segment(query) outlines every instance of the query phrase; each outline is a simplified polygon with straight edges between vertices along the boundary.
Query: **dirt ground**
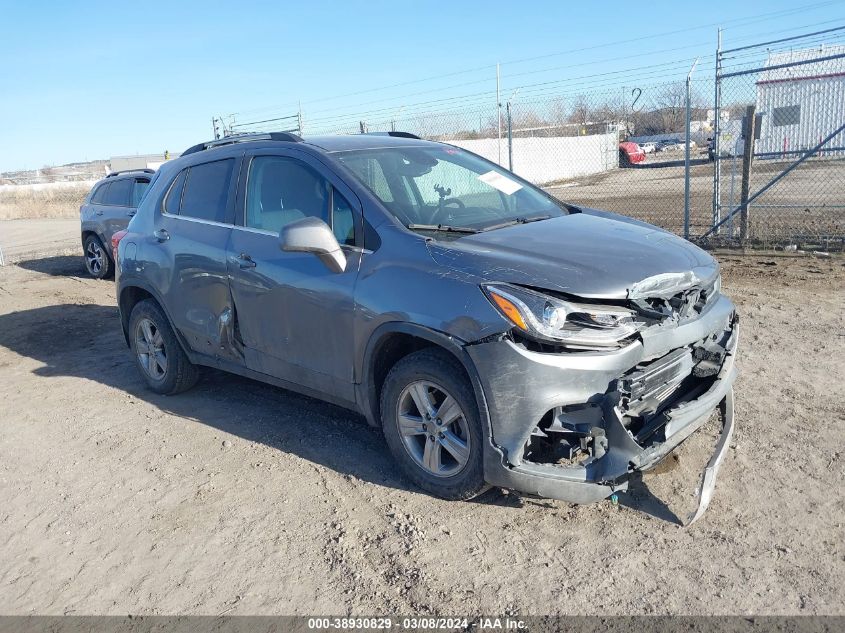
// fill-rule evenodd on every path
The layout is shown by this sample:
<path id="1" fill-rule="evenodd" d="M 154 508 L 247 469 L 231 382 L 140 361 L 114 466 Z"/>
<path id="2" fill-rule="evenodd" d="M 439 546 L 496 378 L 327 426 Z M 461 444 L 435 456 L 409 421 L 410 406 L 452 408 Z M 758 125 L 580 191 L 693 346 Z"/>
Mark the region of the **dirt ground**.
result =
<path id="1" fill-rule="evenodd" d="M 712 449 L 715 434 L 699 433 L 654 473 L 635 480 L 620 502 L 580 506 L 491 491 L 472 503 L 445 502 L 418 492 L 398 476 L 381 436 L 352 413 L 249 380 L 207 370 L 196 389 L 175 397 L 161 397 L 144 390 L 118 328 L 113 283 L 85 279 L 79 257 L 56 256 L 0 269 L 0 614 L 505 614 L 845 614 L 845 318 L 845 260 L 723 254 L 724 288 L 738 303 L 742 330 L 736 430 L 708 514 L 690 529 L 677 525 L 694 507 L 697 478 Z"/>
<path id="2" fill-rule="evenodd" d="M 34 258 L 42 254 L 69 254 L 79 250 L 81 241 L 80 232 L 80 222 L 78 218 L 65 218 L 0 220 L 0 250 L 5 263 Z"/>

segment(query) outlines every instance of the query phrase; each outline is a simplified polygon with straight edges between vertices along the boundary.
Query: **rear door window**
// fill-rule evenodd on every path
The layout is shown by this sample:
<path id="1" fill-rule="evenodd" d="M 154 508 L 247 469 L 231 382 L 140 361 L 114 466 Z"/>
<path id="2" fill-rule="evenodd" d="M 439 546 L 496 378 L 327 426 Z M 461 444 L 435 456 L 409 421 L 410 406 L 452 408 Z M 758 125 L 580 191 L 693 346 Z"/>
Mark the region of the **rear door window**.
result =
<path id="1" fill-rule="evenodd" d="M 231 178 L 235 160 L 231 158 L 192 166 L 187 171 L 179 209 L 179 215 L 199 219 L 223 223 L 227 222 L 227 208 Z M 169 197 L 165 208 L 172 213 Z"/>
<path id="2" fill-rule="evenodd" d="M 129 206 L 130 202 L 130 195 L 133 183 L 133 179 L 121 179 L 111 183 L 107 193 L 105 194 L 103 204 L 115 206 Z"/>

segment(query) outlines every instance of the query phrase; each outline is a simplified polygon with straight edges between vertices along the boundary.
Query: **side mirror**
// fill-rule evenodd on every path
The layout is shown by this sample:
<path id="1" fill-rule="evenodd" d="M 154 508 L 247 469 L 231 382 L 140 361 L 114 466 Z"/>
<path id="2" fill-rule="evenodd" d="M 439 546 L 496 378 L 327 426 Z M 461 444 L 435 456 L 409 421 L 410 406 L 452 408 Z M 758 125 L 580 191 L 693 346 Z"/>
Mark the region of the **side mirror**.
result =
<path id="1" fill-rule="evenodd" d="M 326 223 L 316 217 L 308 217 L 284 226 L 280 232 L 279 241 L 279 246 L 282 251 L 289 252 L 305 252 L 314 254 L 333 272 L 339 273 L 344 271 L 346 267 L 346 257 L 332 231 Z"/>

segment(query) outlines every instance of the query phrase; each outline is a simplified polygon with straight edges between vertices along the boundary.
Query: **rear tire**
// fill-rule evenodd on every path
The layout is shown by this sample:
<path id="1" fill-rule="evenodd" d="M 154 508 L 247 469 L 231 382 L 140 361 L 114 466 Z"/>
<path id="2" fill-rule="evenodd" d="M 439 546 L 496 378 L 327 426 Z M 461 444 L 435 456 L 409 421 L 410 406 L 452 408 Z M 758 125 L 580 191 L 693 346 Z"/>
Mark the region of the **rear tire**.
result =
<path id="1" fill-rule="evenodd" d="M 483 434 L 473 390 L 457 360 L 445 351 L 428 348 L 411 354 L 400 360 L 389 372 L 382 389 L 380 406 L 383 429 L 386 441 L 397 463 L 412 482 L 429 493 L 449 500 L 466 500 L 478 495 L 487 489 L 483 473 Z"/>
<path id="2" fill-rule="evenodd" d="M 113 273 L 114 268 L 107 249 L 103 245 L 99 238 L 95 235 L 91 233 L 84 241 L 83 246 L 85 267 L 89 275 L 97 279 L 104 279 L 110 277 Z"/>
<path id="3" fill-rule="evenodd" d="M 194 386 L 199 376 L 197 367 L 188 359 L 160 306 L 153 299 L 147 299 L 137 303 L 131 311 L 129 327 L 130 347 L 139 372 L 149 388 L 154 392 L 165 395 L 173 395 L 187 390 Z"/>

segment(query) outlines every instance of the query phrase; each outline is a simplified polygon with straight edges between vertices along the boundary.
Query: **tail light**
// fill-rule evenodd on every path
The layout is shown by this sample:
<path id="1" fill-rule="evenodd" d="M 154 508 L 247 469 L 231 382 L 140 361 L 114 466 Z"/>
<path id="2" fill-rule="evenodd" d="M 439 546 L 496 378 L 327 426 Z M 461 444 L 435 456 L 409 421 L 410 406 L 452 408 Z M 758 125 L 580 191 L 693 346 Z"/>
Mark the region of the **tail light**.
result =
<path id="1" fill-rule="evenodd" d="M 119 243 L 123 237 L 127 235 L 128 231 L 126 230 L 116 231 L 112 236 L 111 241 L 112 249 L 113 261 L 117 262 L 117 252 Z"/>

